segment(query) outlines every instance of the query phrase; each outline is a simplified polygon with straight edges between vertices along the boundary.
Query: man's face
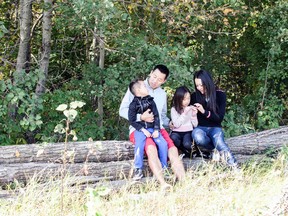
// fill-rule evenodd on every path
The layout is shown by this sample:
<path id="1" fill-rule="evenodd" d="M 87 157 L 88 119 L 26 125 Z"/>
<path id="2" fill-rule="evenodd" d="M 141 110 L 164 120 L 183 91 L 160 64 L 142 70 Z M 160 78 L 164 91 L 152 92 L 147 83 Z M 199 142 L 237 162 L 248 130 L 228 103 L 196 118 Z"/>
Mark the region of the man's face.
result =
<path id="1" fill-rule="evenodd" d="M 165 83 L 166 79 L 164 78 L 166 77 L 165 74 L 162 73 L 157 69 L 153 71 L 151 71 L 150 76 L 148 81 L 151 88 L 154 89 L 158 88 L 159 87 L 164 83 Z"/>

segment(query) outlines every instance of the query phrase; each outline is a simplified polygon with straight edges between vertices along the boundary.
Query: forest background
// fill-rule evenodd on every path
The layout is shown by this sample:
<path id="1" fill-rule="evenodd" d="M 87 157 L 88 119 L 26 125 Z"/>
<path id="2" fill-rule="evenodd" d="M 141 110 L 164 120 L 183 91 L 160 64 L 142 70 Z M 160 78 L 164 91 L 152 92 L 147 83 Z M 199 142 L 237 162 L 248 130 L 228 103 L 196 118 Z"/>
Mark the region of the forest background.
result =
<path id="1" fill-rule="evenodd" d="M 192 77 L 195 70 L 202 68 L 211 71 L 218 86 L 227 93 L 227 112 L 223 126 L 227 137 L 278 127 L 280 125 L 287 125 L 288 113 L 288 2 L 284 0 L 275 1 L 269 0 L 260 1 L 256 0 L 189 0 L 135 0 L 129 1 L 117 0 L 5 0 L 0 2 L 0 90 L 1 94 L 0 107 L 0 145 L 52 142 L 63 141 L 65 135 L 54 132 L 55 127 L 64 117 L 55 109 L 61 104 L 68 104 L 73 101 L 82 101 L 86 103 L 78 112 L 77 120 L 71 124 L 79 141 L 94 140 L 119 140 L 128 139 L 128 121 L 119 117 L 118 110 L 123 97 L 131 80 L 137 77 L 145 78 L 156 64 L 166 64 L 172 73 L 164 86 L 170 102 L 175 88 L 185 84 L 192 92 L 194 88 Z"/>

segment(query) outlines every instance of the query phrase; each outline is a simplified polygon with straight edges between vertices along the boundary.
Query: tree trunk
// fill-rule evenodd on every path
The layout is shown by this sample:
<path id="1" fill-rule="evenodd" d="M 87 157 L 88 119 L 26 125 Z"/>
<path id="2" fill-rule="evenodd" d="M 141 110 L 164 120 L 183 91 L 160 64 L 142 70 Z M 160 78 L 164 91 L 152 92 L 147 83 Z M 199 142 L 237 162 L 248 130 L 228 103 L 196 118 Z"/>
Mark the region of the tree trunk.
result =
<path id="1" fill-rule="evenodd" d="M 275 150 L 279 149 L 285 145 L 288 145 L 288 126 L 284 126 L 278 128 L 267 130 L 261 132 L 248 134 L 235 137 L 234 137 L 227 139 L 227 143 L 230 147 L 231 151 L 237 154 L 261 154 L 269 150 Z"/>
<path id="2" fill-rule="evenodd" d="M 20 0 L 20 41 L 16 67 L 16 73 L 18 73 L 25 69 L 25 65 L 30 62 L 29 61 L 30 57 L 29 58 L 30 52 L 30 43 L 31 39 L 30 36 L 31 32 L 32 14 L 32 1 L 34 0 Z"/>
<path id="3" fill-rule="evenodd" d="M 66 161 L 69 163 L 100 162 L 117 161 L 133 159 L 134 152 L 134 148 L 132 144 L 128 141 L 96 141 L 92 142 L 73 142 L 67 144 Z M 42 145 L 40 144 L 22 145 L 4 146 L 0 147 L 1 154 L 0 155 L 0 164 L 23 163 L 36 162 L 40 163 L 63 162 L 63 154 L 65 147 L 65 143 L 50 143 L 52 144 Z"/>
<path id="4" fill-rule="evenodd" d="M 104 37 L 101 32 L 99 38 L 99 40 L 100 53 L 99 58 L 99 66 L 102 71 L 104 68 L 105 49 L 104 41 Z M 102 128 L 103 126 L 103 113 L 104 115 L 103 108 L 103 98 L 101 94 L 99 97 L 98 95 L 98 113 L 99 117 L 98 122 L 98 127 Z M 101 80 L 102 83 L 101 83 L 103 87 L 103 80 L 102 82 Z"/>
<path id="5" fill-rule="evenodd" d="M 132 159 L 134 154 L 134 146 L 128 141 L 87 141 L 83 142 L 71 142 L 67 144 L 67 160 L 74 163 L 93 162 L 102 162 L 126 160 Z M 278 150 L 283 146 L 288 144 L 288 126 L 268 130 L 256 133 L 239 136 L 227 139 L 227 143 L 234 154 L 245 155 L 262 154 L 271 149 Z M 5 163 L 17 163 L 40 162 L 42 163 L 47 162 L 59 162 L 62 160 L 65 143 L 51 143 L 45 145 L 41 144 L 21 145 L 4 146 L 0 147 L 0 164 Z"/>
<path id="6" fill-rule="evenodd" d="M 29 67 L 30 59 L 30 46 L 31 36 L 32 12 L 32 1 L 34 0 L 20 0 L 20 16 L 19 14 L 20 22 L 20 40 L 18 53 L 17 58 L 16 67 L 16 71 L 13 75 L 14 79 L 13 81 L 13 85 L 17 86 L 17 83 L 19 79 L 21 80 L 24 75 L 22 70 L 30 68 Z M 17 108 L 15 104 L 9 104 L 9 116 L 13 119 L 17 118 L 16 117 L 16 112 Z"/>
<path id="7" fill-rule="evenodd" d="M 19 182 L 26 182 L 33 177 L 37 181 L 42 182 L 48 179 L 61 179 L 61 173 L 63 170 L 63 164 L 51 163 L 21 163 L 19 164 L 10 164 L 0 165 L 0 185 L 4 185 L 13 182 L 15 179 Z M 124 161 L 111 162 L 99 163 L 88 163 L 66 164 L 65 173 L 70 176 L 92 176 L 100 178 L 119 179 L 123 178 L 128 176 L 134 161 L 128 160 Z"/>
<path id="8" fill-rule="evenodd" d="M 72 142 L 67 144 L 65 172 L 73 176 L 90 176 L 99 179 L 107 178 L 112 180 L 116 179 L 127 178 L 133 166 L 134 148 L 132 144 L 128 141 L 95 141 L 93 142 Z M 25 182 L 34 175 L 42 181 L 50 177 L 58 179 L 64 167 L 63 163 L 63 154 L 65 147 L 65 143 L 54 143 L 56 144 L 38 145 L 40 144 L 26 145 L 0 146 L 0 186 L 16 179 L 21 182 Z M 240 164 L 251 159 L 258 161 L 266 157 L 264 153 L 273 147 L 275 151 L 288 144 L 288 126 L 252 134 L 249 134 L 228 139 L 227 141 Z M 192 160 L 184 158 L 183 162 L 186 169 L 190 169 L 208 161 L 201 158 L 193 158 Z M 145 160 L 146 172 L 150 175 L 151 173 Z"/>
<path id="9" fill-rule="evenodd" d="M 43 14 L 42 35 L 42 46 L 40 64 L 40 77 L 36 88 L 36 92 L 37 96 L 41 96 L 45 91 L 45 84 L 47 79 L 48 73 L 49 63 L 51 48 L 51 41 L 52 21 L 52 11 L 53 9 L 52 0 L 44 0 L 44 5 L 45 3 Z"/>
<path id="10" fill-rule="evenodd" d="M 28 163 L 6 164 L 0 164 L 0 185 L 4 185 L 13 182 L 15 179 L 16 181 L 26 183 L 29 179 L 33 178 L 37 181 L 42 182 L 48 179 L 52 178 L 56 180 L 61 178 L 61 173 L 64 169 L 63 164 L 55 163 L 37 163 L 32 162 Z M 127 179 L 131 173 L 133 166 L 133 160 L 125 160 L 121 161 L 99 162 L 78 163 L 65 164 L 65 172 L 70 176 L 88 176 L 93 177 L 96 182 L 100 179 L 107 179 L 112 180 Z M 184 166 L 186 170 L 191 169 L 196 169 L 200 164 L 210 162 L 206 159 L 203 159 L 199 157 L 191 160 L 187 158 L 183 159 Z M 258 159 L 265 156 L 261 155 L 254 156 L 250 155 L 243 156 L 239 155 L 237 160 L 241 163 L 253 158 L 257 160 Z M 145 171 L 145 176 L 151 176 L 152 174 L 150 169 L 146 160 L 144 162 Z"/>

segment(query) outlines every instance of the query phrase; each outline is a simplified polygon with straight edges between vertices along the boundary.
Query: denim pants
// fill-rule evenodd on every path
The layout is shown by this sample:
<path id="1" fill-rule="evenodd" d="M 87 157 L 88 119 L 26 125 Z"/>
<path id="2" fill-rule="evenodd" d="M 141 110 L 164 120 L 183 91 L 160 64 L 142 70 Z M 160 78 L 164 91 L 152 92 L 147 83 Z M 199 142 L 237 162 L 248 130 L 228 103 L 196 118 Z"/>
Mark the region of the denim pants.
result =
<path id="1" fill-rule="evenodd" d="M 191 131 L 185 132 L 181 132 L 173 131 L 170 135 L 170 137 L 173 141 L 176 147 L 180 150 L 186 155 L 184 156 L 190 157 L 191 152 L 192 148 L 192 140 Z"/>
<path id="2" fill-rule="evenodd" d="M 134 159 L 134 164 L 135 168 L 138 168 L 143 169 L 144 148 L 145 146 L 146 138 L 147 138 L 143 132 L 141 131 L 137 131 L 136 129 L 135 134 L 135 140 Z M 162 167 L 165 168 L 167 167 L 168 151 L 168 147 L 167 143 L 159 131 L 159 136 L 156 138 L 152 138 L 154 141 L 158 149 L 158 154 Z M 152 134 L 154 130 L 153 128 L 147 128 L 148 131 Z"/>
<path id="3" fill-rule="evenodd" d="M 211 127 L 197 126 L 192 132 L 192 137 L 195 142 L 197 145 L 199 147 L 206 150 L 211 151 L 215 149 L 216 148 L 219 152 L 226 151 L 230 152 L 230 150 L 227 144 L 225 143 L 224 138 L 224 133 L 221 127 Z"/>

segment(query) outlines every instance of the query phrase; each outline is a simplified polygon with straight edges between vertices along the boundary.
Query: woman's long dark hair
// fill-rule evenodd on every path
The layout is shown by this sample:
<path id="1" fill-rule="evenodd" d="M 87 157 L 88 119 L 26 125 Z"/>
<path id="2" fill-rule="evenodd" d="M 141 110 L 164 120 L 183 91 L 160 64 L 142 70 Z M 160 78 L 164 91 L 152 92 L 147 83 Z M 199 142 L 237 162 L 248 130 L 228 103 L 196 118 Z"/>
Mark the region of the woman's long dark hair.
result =
<path id="1" fill-rule="evenodd" d="M 180 86 L 182 87 L 178 87 L 175 92 L 172 100 L 172 107 L 174 107 L 176 111 L 180 114 L 183 112 L 183 108 L 182 104 L 185 94 L 188 93 L 191 95 L 191 93 L 189 89 L 185 86 Z"/>
<path id="2" fill-rule="evenodd" d="M 200 102 L 202 105 L 205 104 L 205 100 L 207 99 L 207 107 L 210 111 L 211 110 L 217 115 L 216 93 L 216 87 L 214 83 L 211 75 L 209 72 L 202 69 L 198 71 L 197 70 L 194 74 L 194 78 L 193 79 L 196 92 L 196 100 Z M 202 95 L 200 91 L 198 90 L 197 90 L 195 81 L 196 77 L 197 79 L 201 79 L 203 86 L 205 90 L 205 95 Z"/>

